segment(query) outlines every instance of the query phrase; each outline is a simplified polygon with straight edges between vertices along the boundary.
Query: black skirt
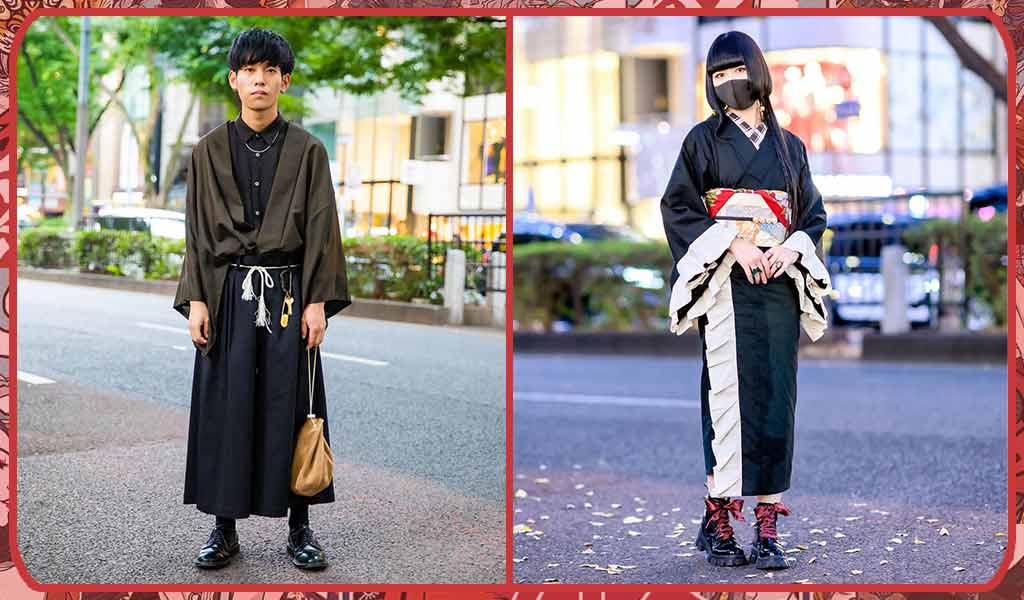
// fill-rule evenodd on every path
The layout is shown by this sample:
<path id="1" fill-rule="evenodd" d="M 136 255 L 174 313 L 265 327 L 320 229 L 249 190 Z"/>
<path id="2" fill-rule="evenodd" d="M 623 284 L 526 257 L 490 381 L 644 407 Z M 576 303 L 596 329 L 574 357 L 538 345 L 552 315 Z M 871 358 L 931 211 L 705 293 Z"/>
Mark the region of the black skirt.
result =
<path id="1" fill-rule="evenodd" d="M 711 387 L 707 336 L 708 314 L 699 318 L 698 326 L 702 347 L 701 413 L 706 474 L 712 474 L 717 464 L 716 453 L 712 443 L 716 436 L 716 421 L 722 436 L 730 436 L 733 442 L 726 447 L 718 446 L 718 454 L 741 461 L 742 496 L 767 495 L 783 492 L 790 487 L 794 439 L 794 422 L 797 394 L 797 354 L 800 329 L 800 306 L 796 287 L 792 279 L 784 275 L 770 279 L 766 285 L 750 284 L 741 266 L 735 262 L 729 276 L 730 294 L 719 294 L 718 302 L 730 302 L 734 332 L 732 339 L 735 345 L 735 391 L 738 395 L 739 419 L 716 418 L 720 413 L 711 407 Z"/>
<path id="2" fill-rule="evenodd" d="M 243 300 L 243 283 L 250 272 L 247 267 L 229 267 L 221 300 L 218 340 L 207 357 L 196 351 L 189 424 L 184 492 L 184 504 L 195 504 L 200 511 L 224 517 L 243 518 L 253 514 L 271 517 L 285 517 L 290 506 L 334 502 L 334 483 L 310 498 L 292 493 L 289 486 L 294 441 L 309 412 L 307 354 L 301 334 L 302 293 L 301 265 L 287 268 L 268 268 L 269 285 L 258 271 L 252 273 L 252 287 L 257 299 Z M 324 419 L 324 436 L 330 441 L 321 359 L 317 358 L 314 378 L 313 412 Z M 269 267 L 296 264 L 294 255 L 254 255 L 239 258 L 240 263 Z M 280 318 L 284 300 L 283 286 L 289 286 L 295 302 L 287 327 L 281 327 Z M 270 316 L 269 329 L 255 324 L 258 299 L 261 291 Z"/>

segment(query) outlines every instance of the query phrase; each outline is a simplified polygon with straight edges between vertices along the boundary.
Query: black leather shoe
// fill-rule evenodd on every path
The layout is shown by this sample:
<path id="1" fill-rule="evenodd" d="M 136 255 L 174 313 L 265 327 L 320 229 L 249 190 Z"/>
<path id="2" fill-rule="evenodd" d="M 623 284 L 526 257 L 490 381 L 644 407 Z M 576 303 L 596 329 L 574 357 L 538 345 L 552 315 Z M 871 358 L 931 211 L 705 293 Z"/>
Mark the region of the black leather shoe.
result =
<path id="1" fill-rule="evenodd" d="M 778 515 L 788 516 L 790 512 L 788 508 L 780 502 L 776 503 L 759 503 L 755 508 L 756 523 L 755 528 L 755 537 L 751 548 L 750 559 L 758 569 L 767 570 L 785 569 L 791 566 L 778 542 L 777 523 Z"/>
<path id="2" fill-rule="evenodd" d="M 738 498 L 733 500 L 705 497 L 705 512 L 696 543 L 696 548 L 704 552 L 709 563 L 716 566 L 742 566 L 748 563 L 747 558 L 737 542 L 732 528 L 729 522 L 730 513 L 740 521 L 744 520 L 742 514 L 743 500 Z"/>
<path id="3" fill-rule="evenodd" d="M 287 548 L 288 553 L 292 558 L 292 562 L 297 568 L 310 570 L 323 569 L 329 565 L 325 554 L 314 533 L 307 524 L 289 532 Z"/>
<path id="4" fill-rule="evenodd" d="M 221 568 L 229 564 L 233 556 L 239 553 L 240 549 L 237 530 L 220 527 L 214 527 L 207 542 L 199 551 L 194 563 L 197 567 L 209 569 Z"/>

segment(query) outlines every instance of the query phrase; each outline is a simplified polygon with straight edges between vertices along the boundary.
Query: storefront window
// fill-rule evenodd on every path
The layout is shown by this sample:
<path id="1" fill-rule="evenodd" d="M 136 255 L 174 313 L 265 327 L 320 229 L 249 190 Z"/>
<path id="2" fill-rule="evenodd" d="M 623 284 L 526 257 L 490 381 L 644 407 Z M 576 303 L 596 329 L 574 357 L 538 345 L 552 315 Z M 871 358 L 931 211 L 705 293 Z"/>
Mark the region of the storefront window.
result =
<path id="1" fill-rule="evenodd" d="M 467 176 L 465 183 L 474 184 L 486 183 L 495 184 L 505 183 L 505 164 L 506 158 L 505 131 L 506 123 L 504 118 L 486 121 L 486 131 L 484 121 L 467 122 L 468 136 L 468 145 L 466 149 L 468 156 Z"/>
<path id="2" fill-rule="evenodd" d="M 889 77 L 889 99 L 891 134 L 891 146 L 894 151 L 920 151 L 923 144 L 923 127 L 921 109 L 924 98 L 922 75 L 922 63 L 919 56 L 898 54 L 892 54 L 889 59 L 889 73 L 900 75 Z"/>

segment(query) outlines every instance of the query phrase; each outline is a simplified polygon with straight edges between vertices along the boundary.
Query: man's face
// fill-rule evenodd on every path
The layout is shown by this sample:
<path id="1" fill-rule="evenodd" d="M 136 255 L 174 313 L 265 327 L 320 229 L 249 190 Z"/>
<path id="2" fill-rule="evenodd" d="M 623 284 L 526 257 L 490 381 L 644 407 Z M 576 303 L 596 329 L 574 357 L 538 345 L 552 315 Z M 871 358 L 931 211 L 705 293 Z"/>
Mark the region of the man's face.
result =
<path id="1" fill-rule="evenodd" d="M 270 65 L 266 61 L 259 64 L 252 64 L 243 66 L 237 71 L 229 71 L 229 83 L 233 89 L 237 91 L 243 105 L 253 110 L 268 110 L 277 104 L 279 94 L 285 91 L 290 83 L 290 74 L 282 75 L 280 67 Z"/>

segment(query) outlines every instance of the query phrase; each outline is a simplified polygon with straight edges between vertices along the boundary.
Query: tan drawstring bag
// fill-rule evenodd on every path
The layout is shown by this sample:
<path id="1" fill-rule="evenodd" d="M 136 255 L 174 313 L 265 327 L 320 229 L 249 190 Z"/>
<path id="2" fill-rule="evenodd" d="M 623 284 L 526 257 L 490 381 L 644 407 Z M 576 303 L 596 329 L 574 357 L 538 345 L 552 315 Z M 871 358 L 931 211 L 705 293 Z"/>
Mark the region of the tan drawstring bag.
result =
<path id="1" fill-rule="evenodd" d="M 311 366 L 310 361 L 310 349 L 307 348 L 307 368 L 309 372 L 309 413 L 298 434 L 293 454 L 291 473 L 291 488 L 294 493 L 304 496 L 313 496 L 327 487 L 332 482 L 334 461 L 332 451 L 324 437 L 324 419 L 316 416 L 313 411 L 314 374 L 319 347 L 315 347 L 317 351 L 313 356 Z"/>

